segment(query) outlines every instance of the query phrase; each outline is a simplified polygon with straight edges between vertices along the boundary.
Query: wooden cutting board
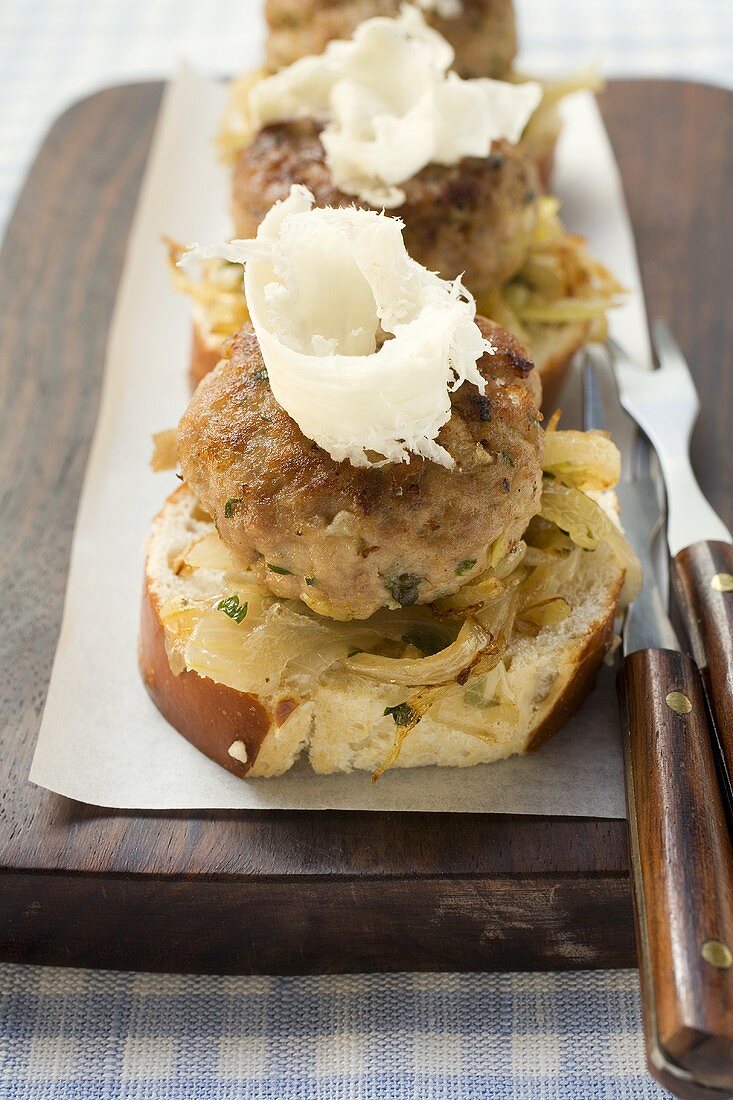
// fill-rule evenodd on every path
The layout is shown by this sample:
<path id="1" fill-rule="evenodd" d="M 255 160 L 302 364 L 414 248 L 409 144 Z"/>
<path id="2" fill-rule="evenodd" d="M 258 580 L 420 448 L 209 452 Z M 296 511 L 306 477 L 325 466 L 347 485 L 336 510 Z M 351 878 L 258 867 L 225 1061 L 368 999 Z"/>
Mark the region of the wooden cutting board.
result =
<path id="1" fill-rule="evenodd" d="M 0 958 L 32 962 L 182 971 L 295 973 L 370 970 L 441 970 L 633 966 L 635 956 L 624 821 L 594 819 L 351 812 L 117 812 L 80 805 L 31 786 L 27 778 L 59 629 L 73 524 L 99 397 L 107 331 L 130 223 L 163 87 L 152 83 L 107 89 L 73 106 L 52 128 L 29 175 L 0 256 L 0 898 Z M 733 463 L 730 450 L 733 403 L 733 312 L 728 305 L 733 278 L 733 94 L 707 86 L 655 81 L 613 83 L 602 97 L 603 111 L 624 176 L 651 316 L 668 316 L 695 370 L 703 404 L 693 455 L 703 485 L 725 522 L 733 526 Z"/>

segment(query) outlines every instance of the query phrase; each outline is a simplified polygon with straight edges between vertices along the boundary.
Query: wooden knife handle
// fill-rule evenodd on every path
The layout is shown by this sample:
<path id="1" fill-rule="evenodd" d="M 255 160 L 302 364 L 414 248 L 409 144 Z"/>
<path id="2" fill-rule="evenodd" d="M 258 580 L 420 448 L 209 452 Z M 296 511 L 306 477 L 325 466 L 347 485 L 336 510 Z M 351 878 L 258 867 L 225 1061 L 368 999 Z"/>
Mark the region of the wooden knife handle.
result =
<path id="1" fill-rule="evenodd" d="M 653 1019 L 658 1043 L 665 1055 L 691 1074 L 697 1083 L 713 1088 L 733 1088 L 733 855 L 715 770 L 701 679 L 695 664 L 685 654 L 668 650 L 648 649 L 629 654 L 620 674 L 633 880 L 642 981 L 642 1000 L 647 1036 Z"/>
<path id="2" fill-rule="evenodd" d="M 702 673 L 726 766 L 729 782 L 733 779 L 733 544 L 718 541 L 697 543 L 680 551 L 673 560 L 672 576 L 676 595 L 698 666 Z"/>

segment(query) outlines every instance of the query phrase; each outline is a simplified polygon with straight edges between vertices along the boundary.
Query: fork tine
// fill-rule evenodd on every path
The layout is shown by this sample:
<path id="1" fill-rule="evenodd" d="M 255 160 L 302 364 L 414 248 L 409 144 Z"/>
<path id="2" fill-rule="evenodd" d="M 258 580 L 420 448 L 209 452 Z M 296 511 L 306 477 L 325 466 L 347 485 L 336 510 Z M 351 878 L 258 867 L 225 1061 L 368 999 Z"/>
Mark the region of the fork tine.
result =
<path id="1" fill-rule="evenodd" d="M 613 338 L 609 337 L 606 342 L 606 346 L 619 400 L 623 408 L 630 414 L 632 419 L 641 423 L 640 417 L 633 411 L 628 410 L 625 395 L 626 391 L 631 389 L 637 382 L 639 373 L 642 369 L 626 350 Z"/>
<path id="2" fill-rule="evenodd" d="M 695 385 L 689 366 L 666 321 L 657 318 L 652 326 L 652 342 L 659 366 L 659 371 L 665 374 L 668 378 L 673 375 L 676 385 L 683 386 L 688 390 L 687 399 L 699 409 L 699 402 Z"/>
<path id="3" fill-rule="evenodd" d="M 613 337 L 608 336 L 606 343 L 606 347 L 613 362 L 623 366 L 630 366 L 637 369 L 637 365 L 630 356 L 618 342 Z"/>
<path id="4" fill-rule="evenodd" d="M 658 317 L 653 323 L 651 331 L 654 348 L 661 370 L 670 367 L 682 368 L 689 375 L 689 369 L 680 348 L 675 339 L 667 322 Z"/>

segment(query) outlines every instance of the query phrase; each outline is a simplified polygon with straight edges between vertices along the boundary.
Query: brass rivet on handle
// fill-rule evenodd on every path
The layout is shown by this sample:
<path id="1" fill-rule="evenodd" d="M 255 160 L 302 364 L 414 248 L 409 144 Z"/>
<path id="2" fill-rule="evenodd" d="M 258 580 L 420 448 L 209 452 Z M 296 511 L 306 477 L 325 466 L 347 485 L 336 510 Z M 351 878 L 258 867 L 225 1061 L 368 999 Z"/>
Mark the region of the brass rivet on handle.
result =
<path id="1" fill-rule="evenodd" d="M 718 969 L 729 969 L 733 964 L 733 954 L 729 948 L 719 940 L 712 939 L 704 942 L 701 949 L 702 958 L 710 965 Z"/>
<path id="2" fill-rule="evenodd" d="M 689 714 L 693 708 L 690 700 L 684 693 L 677 691 L 672 691 L 667 694 L 665 700 L 668 707 L 676 713 L 682 715 Z"/>
<path id="3" fill-rule="evenodd" d="M 714 575 L 711 580 L 711 586 L 715 591 L 724 592 L 733 592 L 733 574 L 724 572 L 721 572 Z"/>

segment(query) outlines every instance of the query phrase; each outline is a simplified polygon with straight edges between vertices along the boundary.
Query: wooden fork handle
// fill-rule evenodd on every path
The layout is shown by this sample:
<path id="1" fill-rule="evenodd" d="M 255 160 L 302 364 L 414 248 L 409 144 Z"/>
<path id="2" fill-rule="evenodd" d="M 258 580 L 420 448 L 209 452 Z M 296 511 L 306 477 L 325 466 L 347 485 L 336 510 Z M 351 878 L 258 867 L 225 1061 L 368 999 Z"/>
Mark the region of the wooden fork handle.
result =
<path id="1" fill-rule="evenodd" d="M 709 702 L 726 766 L 729 784 L 733 777 L 733 544 L 715 541 L 698 543 L 681 550 L 672 561 L 672 573 L 675 592 L 690 640 L 696 662 L 702 673 Z"/>
<path id="2" fill-rule="evenodd" d="M 683 653 L 650 648 L 627 656 L 620 675 L 621 712 L 625 730 L 626 784 L 645 1029 L 648 1038 L 653 1032 L 665 1056 L 692 1076 L 696 1084 L 719 1089 L 733 1089 L 733 855 L 714 766 L 702 682 L 695 663 Z"/>

